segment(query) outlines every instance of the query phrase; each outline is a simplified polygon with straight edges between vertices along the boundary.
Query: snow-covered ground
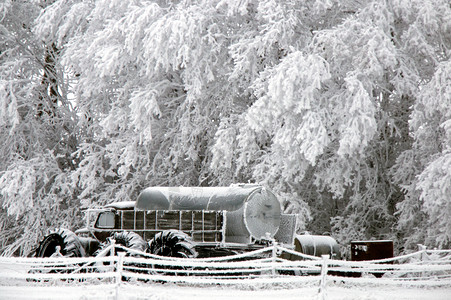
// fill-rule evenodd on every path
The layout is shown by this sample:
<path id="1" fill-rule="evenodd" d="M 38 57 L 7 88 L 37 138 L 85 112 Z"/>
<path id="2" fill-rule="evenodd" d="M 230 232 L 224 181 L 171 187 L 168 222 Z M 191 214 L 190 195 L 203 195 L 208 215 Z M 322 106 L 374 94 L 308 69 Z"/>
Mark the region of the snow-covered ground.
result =
<path id="1" fill-rule="evenodd" d="M 133 299 L 140 300 L 144 299 L 161 300 L 177 299 L 194 300 L 250 299 L 251 300 L 320 299 L 317 287 L 311 287 L 287 289 L 260 289 L 254 290 L 225 287 L 187 287 L 170 284 L 132 284 L 124 283 L 119 286 L 112 284 L 101 285 L 57 286 L 38 286 L 34 285 L 24 286 L 0 286 L 0 299 L 12 299 L 16 300 L 27 299 L 78 299 L 82 300 L 113 299 Z M 357 299 L 374 300 L 399 299 L 414 300 L 419 299 L 444 300 L 451 299 L 451 287 L 445 288 L 423 288 L 375 286 L 362 287 L 352 286 L 329 286 L 325 299 Z"/>
<path id="2" fill-rule="evenodd" d="M 451 263 L 449 250 L 439 251 L 431 250 L 411 254 L 386 260 L 394 260 L 399 263 L 377 264 L 373 262 L 354 262 L 331 260 L 319 260 L 287 261 L 268 258 L 240 261 L 234 261 L 229 258 L 195 259 L 194 260 L 169 258 L 164 260 L 156 259 L 153 255 L 141 253 L 149 257 L 114 256 L 81 258 L 8 258 L 0 257 L 0 300 L 39 299 L 78 299 L 82 300 L 107 299 L 150 299 L 154 300 L 177 299 L 187 300 L 244 299 L 258 300 L 311 299 L 355 299 L 376 300 L 415 299 L 451 300 Z M 313 272 L 309 275 L 289 276 L 280 271 L 290 267 L 295 269 L 319 271 L 318 266 L 324 266 L 324 273 Z M 329 275 L 325 270 L 334 271 L 341 270 L 343 277 Z M 350 271 L 362 276 L 348 276 Z M 371 274 L 379 274 L 383 278 L 377 278 Z M 260 251 L 275 252 L 268 248 Z M 160 268 L 166 263 L 167 269 Z M 225 277 L 227 271 L 231 272 Z"/>

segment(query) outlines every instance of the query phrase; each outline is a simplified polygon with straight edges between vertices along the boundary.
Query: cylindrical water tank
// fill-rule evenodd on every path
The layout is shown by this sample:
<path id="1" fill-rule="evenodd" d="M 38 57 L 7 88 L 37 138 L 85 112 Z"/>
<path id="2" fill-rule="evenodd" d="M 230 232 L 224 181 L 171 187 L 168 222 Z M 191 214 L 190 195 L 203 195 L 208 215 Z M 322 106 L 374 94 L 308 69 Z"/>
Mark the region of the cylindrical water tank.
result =
<path id="1" fill-rule="evenodd" d="M 309 255 L 316 256 L 320 256 L 328 254 L 333 259 L 341 259 L 340 251 L 338 244 L 335 239 L 329 236 L 314 235 L 306 234 L 301 235 L 295 235 L 295 250 L 302 253 Z"/>
<path id="2" fill-rule="evenodd" d="M 149 187 L 142 191 L 136 202 L 135 208 L 139 210 L 199 210 L 226 211 L 226 241 L 233 242 L 244 242 L 252 237 L 258 240 L 267 236 L 273 238 L 280 226 L 281 212 L 280 203 L 276 197 L 272 192 L 261 186 L 257 185 L 235 185 L 228 187 Z"/>

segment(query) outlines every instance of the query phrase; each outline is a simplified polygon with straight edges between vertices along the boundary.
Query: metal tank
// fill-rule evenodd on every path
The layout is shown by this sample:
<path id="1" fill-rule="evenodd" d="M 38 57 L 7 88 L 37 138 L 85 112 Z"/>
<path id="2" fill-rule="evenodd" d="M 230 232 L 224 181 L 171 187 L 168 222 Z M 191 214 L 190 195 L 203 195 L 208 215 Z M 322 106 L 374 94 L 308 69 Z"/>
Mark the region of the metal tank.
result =
<path id="1" fill-rule="evenodd" d="M 249 243 L 253 239 L 259 240 L 263 238 L 273 238 L 280 226 L 281 216 L 281 209 L 280 204 L 275 195 L 270 191 L 259 185 L 237 185 L 228 187 L 151 187 L 147 188 L 139 195 L 135 205 L 135 209 L 140 210 L 194 210 L 217 211 L 226 211 L 226 242 L 237 243 Z"/>
<path id="2" fill-rule="evenodd" d="M 308 234 L 301 235 L 295 235 L 294 243 L 296 251 L 309 255 L 315 256 L 330 255 L 330 258 L 335 259 L 341 259 L 340 251 L 339 246 L 335 239 L 329 236 L 312 235 Z"/>

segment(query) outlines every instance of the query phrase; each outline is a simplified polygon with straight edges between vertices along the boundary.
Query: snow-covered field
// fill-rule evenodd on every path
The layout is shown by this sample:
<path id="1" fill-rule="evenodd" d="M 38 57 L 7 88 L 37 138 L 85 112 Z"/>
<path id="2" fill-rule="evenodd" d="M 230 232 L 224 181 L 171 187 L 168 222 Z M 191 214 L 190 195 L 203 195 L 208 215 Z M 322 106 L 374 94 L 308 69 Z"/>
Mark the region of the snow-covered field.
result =
<path id="1" fill-rule="evenodd" d="M 272 257 L 238 261 L 228 258 L 196 259 L 164 259 L 143 253 L 149 257 L 117 256 L 78 258 L 10 258 L 0 257 L 0 299 L 93 299 L 194 299 L 198 300 L 207 299 L 256 299 L 260 300 L 271 299 L 391 299 L 423 299 L 444 300 L 451 299 L 451 251 L 441 251 L 434 250 L 419 252 L 385 261 L 357 262 L 330 260 L 311 257 L 300 261 L 288 261 Z M 286 249 L 268 249 L 260 250 L 275 254 L 279 250 L 290 251 Z M 339 276 L 331 276 L 331 272 L 341 272 Z M 293 276 L 294 272 L 305 275 Z M 287 275 L 287 271 L 292 271 L 291 275 Z"/>
<path id="2" fill-rule="evenodd" d="M 135 284 L 123 283 L 118 288 L 117 284 L 66 286 L 38 286 L 34 285 L 22 286 L 0 286 L 0 299 L 12 299 L 16 300 L 27 299 L 78 299 L 82 300 L 107 299 L 134 299 L 138 300 L 145 299 L 159 300 L 174 299 L 192 300 L 235 299 L 267 300 L 302 299 L 321 299 L 317 287 L 273 289 L 257 289 L 253 290 L 219 286 L 215 287 L 186 287 L 173 284 Z M 350 299 L 383 300 L 390 299 L 394 300 L 401 299 L 412 300 L 419 299 L 444 300 L 451 299 L 451 287 L 445 288 L 425 288 L 399 287 L 372 285 L 362 287 L 354 286 L 327 286 L 326 299 Z"/>

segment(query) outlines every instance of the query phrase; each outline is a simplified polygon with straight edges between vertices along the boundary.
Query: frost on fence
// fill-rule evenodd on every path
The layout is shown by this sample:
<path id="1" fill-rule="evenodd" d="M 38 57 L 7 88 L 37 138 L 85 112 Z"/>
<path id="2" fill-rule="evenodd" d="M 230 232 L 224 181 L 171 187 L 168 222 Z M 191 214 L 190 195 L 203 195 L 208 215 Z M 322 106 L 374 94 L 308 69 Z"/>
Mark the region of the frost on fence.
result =
<path id="1" fill-rule="evenodd" d="M 218 285 L 248 287 L 281 287 L 285 288 L 321 286 L 322 291 L 339 280 L 342 284 L 359 285 L 371 284 L 388 286 L 397 285 L 422 287 L 427 286 L 449 286 L 451 282 L 451 250 L 424 250 L 411 254 L 384 260 L 355 262 L 320 258 L 306 255 L 277 246 L 273 246 L 248 253 L 232 256 L 212 258 L 194 259 L 167 258 L 132 250 L 116 245 L 121 256 L 109 256 L 117 251 L 106 251 L 104 256 L 81 258 L 54 257 L 50 258 L 0 258 L 0 285 L 5 286 L 39 285 L 54 284 L 60 285 L 71 284 L 93 284 L 114 283 L 119 284 L 123 281 L 134 283 L 169 282 L 186 285 L 202 286 L 207 285 Z M 298 256 L 299 260 L 290 261 L 280 258 L 284 252 Z"/>

